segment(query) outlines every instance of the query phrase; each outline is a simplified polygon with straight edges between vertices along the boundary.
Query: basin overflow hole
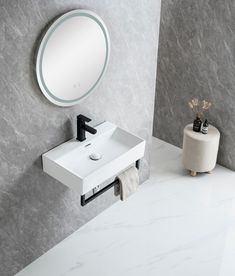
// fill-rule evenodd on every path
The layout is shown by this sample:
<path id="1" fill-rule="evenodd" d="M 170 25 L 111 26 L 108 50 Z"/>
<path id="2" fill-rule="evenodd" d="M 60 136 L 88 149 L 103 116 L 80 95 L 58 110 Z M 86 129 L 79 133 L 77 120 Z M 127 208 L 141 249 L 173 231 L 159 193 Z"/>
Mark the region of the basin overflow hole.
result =
<path id="1" fill-rule="evenodd" d="M 87 144 L 83 147 L 87 147 L 91 145 L 91 143 Z"/>

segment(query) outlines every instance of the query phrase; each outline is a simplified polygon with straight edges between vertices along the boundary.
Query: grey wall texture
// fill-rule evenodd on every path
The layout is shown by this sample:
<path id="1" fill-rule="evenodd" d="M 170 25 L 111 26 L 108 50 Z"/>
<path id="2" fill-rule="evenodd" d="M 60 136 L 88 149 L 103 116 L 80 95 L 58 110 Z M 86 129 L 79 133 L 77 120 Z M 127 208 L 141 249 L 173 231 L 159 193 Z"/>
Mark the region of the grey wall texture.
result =
<path id="1" fill-rule="evenodd" d="M 121 0 L 103 1 L 87 0 L 81 1 L 69 0 L 65 1 L 53 0 L 32 1 L 28 0 L 0 0 L 0 91 L 1 95 L 0 112 L 0 276 L 11 276 L 45 252 L 117 200 L 114 196 L 112 191 L 107 192 L 85 207 L 80 207 L 80 195 L 51 178 L 42 171 L 41 160 L 41 154 L 71 138 L 75 135 L 75 118 L 77 114 L 82 113 L 94 119 L 93 123 L 100 122 L 105 119 L 110 121 L 146 139 L 149 145 L 152 132 L 157 57 L 158 31 L 160 15 L 160 0 L 135 0 L 127 1 Z M 77 106 L 69 108 L 63 108 L 52 105 L 39 90 L 35 77 L 35 54 L 38 38 L 48 22 L 58 15 L 76 8 L 83 8 L 92 10 L 101 16 L 109 29 L 111 42 L 111 54 L 108 69 L 100 85 L 93 94 Z M 146 156 L 141 165 L 141 181 L 145 180 L 149 173 L 148 155 L 149 151 L 147 146 Z"/>
<path id="2" fill-rule="evenodd" d="M 162 1 L 158 61 L 154 124 L 154 136 L 158 137 L 170 143 L 182 147 L 183 129 L 186 124 L 192 122 L 194 118 L 193 114 L 189 109 L 187 103 L 193 97 L 210 100 L 213 105 L 210 110 L 206 115 L 211 124 L 215 125 L 221 132 L 221 140 L 218 160 L 220 164 L 235 170 L 235 20 L 235 1 L 231 0 L 226 1 L 222 0 L 181 0 L 177 1 L 169 0 Z"/>

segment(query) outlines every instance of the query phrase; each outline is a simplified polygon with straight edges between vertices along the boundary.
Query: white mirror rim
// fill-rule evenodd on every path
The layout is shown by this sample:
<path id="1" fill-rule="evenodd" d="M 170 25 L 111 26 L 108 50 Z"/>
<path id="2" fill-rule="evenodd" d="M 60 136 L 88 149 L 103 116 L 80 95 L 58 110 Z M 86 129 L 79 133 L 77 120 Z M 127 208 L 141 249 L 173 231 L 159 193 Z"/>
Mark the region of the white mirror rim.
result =
<path id="1" fill-rule="evenodd" d="M 86 10 L 78 9 L 80 10 L 74 10 L 66 13 L 54 21 L 44 35 L 39 46 L 37 55 L 36 66 L 36 73 L 39 86 L 41 90 L 47 99 L 53 103 L 60 106 L 71 106 L 77 104 L 86 97 L 93 91 L 100 81 L 106 70 L 109 59 L 110 51 L 110 41 L 108 32 L 106 27 L 103 21 L 98 15 L 93 12 Z M 43 59 L 46 54 L 46 49 L 50 40 L 53 35 L 63 23 L 74 17 L 84 17 L 88 19 L 97 25 L 102 34 L 103 39 L 102 43 L 104 49 L 103 58 L 97 67 L 97 72 L 92 76 L 93 78 L 91 84 L 84 86 L 88 89 L 84 89 L 84 91 L 80 92 L 78 96 L 72 99 L 66 99 L 66 97 L 60 97 L 61 93 L 56 93 L 50 89 L 47 81 L 45 81 L 46 77 L 45 71 L 50 72 L 48 71 L 52 69 L 43 70 Z M 66 69 L 64 71 L 65 73 L 69 74 Z M 88 60 L 90 68 L 91 68 L 91 64 Z M 67 92 L 65 86 L 65 94 Z M 58 82 L 57 87 L 60 86 Z M 55 79 L 55 76 L 52 77 Z M 61 79 L 60 77 L 58 81 Z"/>

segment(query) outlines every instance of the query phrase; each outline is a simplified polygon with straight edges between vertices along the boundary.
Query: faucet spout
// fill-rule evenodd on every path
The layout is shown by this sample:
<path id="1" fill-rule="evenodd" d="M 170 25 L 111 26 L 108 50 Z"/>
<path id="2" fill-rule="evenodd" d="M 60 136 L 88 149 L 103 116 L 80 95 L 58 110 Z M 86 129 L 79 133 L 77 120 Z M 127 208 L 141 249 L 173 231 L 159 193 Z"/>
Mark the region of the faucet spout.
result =
<path id="1" fill-rule="evenodd" d="M 91 128 L 93 127 L 87 125 L 86 122 L 90 122 L 91 120 L 91 119 L 84 116 L 84 115 L 81 114 L 77 116 L 77 138 L 75 138 L 79 141 L 83 141 L 86 140 L 86 134 L 85 136 L 86 131 L 87 131 L 92 134 L 94 134 L 98 131 L 94 128 Z"/>
<path id="2" fill-rule="evenodd" d="M 90 126 L 85 124 L 84 127 L 85 131 L 86 131 L 92 134 L 96 134 L 97 132 L 98 131 L 94 128 Z"/>

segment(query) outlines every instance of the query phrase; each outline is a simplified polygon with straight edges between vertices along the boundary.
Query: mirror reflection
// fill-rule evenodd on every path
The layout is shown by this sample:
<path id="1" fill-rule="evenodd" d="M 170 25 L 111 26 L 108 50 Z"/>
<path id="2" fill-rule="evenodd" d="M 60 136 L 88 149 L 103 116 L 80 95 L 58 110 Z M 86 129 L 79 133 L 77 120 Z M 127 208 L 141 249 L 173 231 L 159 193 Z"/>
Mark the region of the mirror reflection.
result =
<path id="1" fill-rule="evenodd" d="M 44 36 L 40 45 L 37 57 L 37 77 L 40 88 L 46 97 L 55 104 L 62 106 L 70 106 L 76 104 L 94 90 L 104 73 L 108 63 L 110 47 L 108 32 L 101 18 L 92 12 L 84 10 L 76 10 L 67 13 L 62 16 L 53 23 Z"/>

